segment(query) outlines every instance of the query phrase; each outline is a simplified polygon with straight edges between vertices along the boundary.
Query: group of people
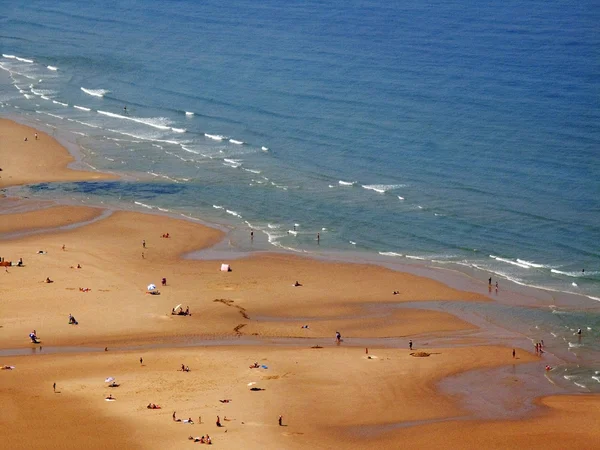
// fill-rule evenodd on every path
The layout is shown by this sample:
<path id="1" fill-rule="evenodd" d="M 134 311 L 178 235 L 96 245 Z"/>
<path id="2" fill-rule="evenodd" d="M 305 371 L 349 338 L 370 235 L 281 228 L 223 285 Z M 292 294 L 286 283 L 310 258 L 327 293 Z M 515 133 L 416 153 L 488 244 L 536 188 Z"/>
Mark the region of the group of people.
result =
<path id="1" fill-rule="evenodd" d="M 190 366 L 186 366 L 183 364 L 181 364 L 181 368 L 180 370 L 184 372 L 189 372 L 191 371 L 189 367 Z"/>
<path id="2" fill-rule="evenodd" d="M 179 307 L 177 311 L 175 308 L 172 308 L 172 310 L 171 314 L 174 315 L 181 315 L 186 316 L 191 315 L 189 308 L 189 306 L 187 306 L 185 310 L 185 312 L 182 307 Z"/>
<path id="3" fill-rule="evenodd" d="M 204 435 L 201 437 L 195 437 L 189 436 L 188 439 L 193 441 L 194 442 L 198 442 L 208 444 L 212 444 L 212 441 L 209 435 L 207 434 L 205 437 Z"/>
<path id="4" fill-rule="evenodd" d="M 170 237 L 169 233 L 165 233 L 160 237 L 163 238 L 168 238 Z"/>
<path id="5" fill-rule="evenodd" d="M 540 355 L 545 352 L 543 351 L 544 344 L 542 339 L 541 342 L 539 342 L 535 343 L 535 353 L 536 355 Z"/>
<path id="6" fill-rule="evenodd" d="M 160 406 L 153 403 L 149 403 L 147 406 L 147 409 L 161 409 L 161 407 Z"/>

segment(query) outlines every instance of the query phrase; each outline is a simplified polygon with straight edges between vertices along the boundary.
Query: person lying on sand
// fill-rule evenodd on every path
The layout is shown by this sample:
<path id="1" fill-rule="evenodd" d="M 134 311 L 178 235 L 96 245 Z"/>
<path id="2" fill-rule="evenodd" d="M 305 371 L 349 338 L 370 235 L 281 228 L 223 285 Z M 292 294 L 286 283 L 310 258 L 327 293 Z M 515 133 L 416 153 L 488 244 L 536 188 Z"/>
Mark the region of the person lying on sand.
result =
<path id="1" fill-rule="evenodd" d="M 117 387 L 118 387 L 121 385 L 115 382 L 117 381 L 113 381 L 107 386 L 112 388 Z"/>
<path id="2" fill-rule="evenodd" d="M 53 279 L 52 281 L 48 276 L 45 281 L 45 283 L 53 283 Z"/>
<path id="3" fill-rule="evenodd" d="M 91 291 L 91 288 L 84 288 L 80 287 L 79 290 L 81 292 L 87 292 Z"/>
<path id="4" fill-rule="evenodd" d="M 185 420 L 184 418 L 183 423 L 194 424 L 193 420 L 190 418 L 186 419 Z"/>
<path id="5" fill-rule="evenodd" d="M 147 409 L 161 409 L 161 407 L 160 406 L 153 403 L 149 403 L 147 406 Z"/>
<path id="6" fill-rule="evenodd" d="M 301 284 L 297 281 L 296 280 L 293 286 L 296 287 L 302 286 L 302 284 Z"/>
<path id="7" fill-rule="evenodd" d="M 227 403 L 231 402 L 231 399 L 223 399 L 219 400 L 221 403 Z"/>
<path id="8" fill-rule="evenodd" d="M 14 366 L 2 365 L 4 366 L 0 367 L 1 370 L 12 370 L 16 367 Z"/>
<path id="9" fill-rule="evenodd" d="M 252 365 L 248 367 L 250 368 L 259 368 L 259 366 L 257 362 L 256 362 Z"/>
<path id="10" fill-rule="evenodd" d="M 114 396 L 113 398 L 111 393 L 110 395 L 109 393 L 109 396 L 105 397 L 105 401 L 106 400 L 112 401 L 115 400 Z"/>

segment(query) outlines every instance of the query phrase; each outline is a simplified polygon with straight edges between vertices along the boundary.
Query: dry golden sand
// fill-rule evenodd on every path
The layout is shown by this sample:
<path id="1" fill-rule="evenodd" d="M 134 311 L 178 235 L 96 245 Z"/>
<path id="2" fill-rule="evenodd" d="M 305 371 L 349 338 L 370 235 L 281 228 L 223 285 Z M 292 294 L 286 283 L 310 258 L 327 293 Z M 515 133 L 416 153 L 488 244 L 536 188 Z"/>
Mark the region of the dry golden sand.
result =
<path id="1" fill-rule="evenodd" d="M 113 175 L 94 172 L 80 171 L 68 169 L 67 166 L 74 161 L 73 157 L 53 138 L 44 133 L 27 126 L 4 119 L 0 119 L 0 169 L 0 188 L 10 186 L 41 182 L 110 179 L 117 178 Z M 35 139 L 35 133 L 38 133 L 38 140 Z"/>
<path id="2" fill-rule="evenodd" d="M 452 289 L 436 281 L 367 265 L 331 263 L 273 253 L 232 261 L 233 272 L 219 272 L 220 261 L 181 260 L 181 254 L 213 245 L 224 237 L 220 231 L 168 217 L 120 211 L 77 228 L 55 229 L 99 217 L 98 209 L 58 206 L 28 213 L 1 215 L 0 234 L 47 229 L 53 230 L 0 241 L 0 256 L 15 261 L 22 257 L 26 266 L 0 271 L 0 348 L 29 348 L 28 333 L 36 328 L 44 346 L 109 346 L 108 352 L 0 357 L 0 364 L 16 365 L 16 370 L 0 370 L 0 436 L 6 448 L 61 448 L 176 449 L 194 445 L 186 436 L 210 434 L 217 448 L 254 448 L 595 448 L 591 443 L 600 441 L 598 396 L 553 397 L 540 400 L 544 410 L 535 416 L 519 421 L 454 421 L 399 428 L 394 424 L 465 416 L 455 399 L 436 391 L 436 382 L 449 375 L 475 368 L 489 368 L 536 360 L 525 352 L 516 362 L 505 347 L 427 348 L 428 358 L 415 358 L 406 350 L 369 348 L 369 360 L 363 348 L 347 347 L 353 338 L 412 337 L 424 334 L 468 333 L 474 326 L 448 314 L 416 309 L 384 310 L 386 303 L 437 300 L 489 301 L 484 295 Z M 91 179 L 102 175 L 65 169 L 71 159 L 61 147 L 44 134 L 35 142 L 32 129 L 0 120 L 0 149 L 1 185 L 58 180 Z M 170 348 L 168 343 L 200 338 L 235 339 L 260 338 L 254 346 L 241 345 Z M 328 338 L 320 349 L 310 348 L 314 341 L 298 340 L 294 347 L 269 344 L 270 337 Z M 188 425 L 170 420 L 175 409 L 179 418 L 202 416 L 203 424 Z M 191 307 L 192 317 L 169 315 L 176 303 Z M 107 376 L 115 376 L 122 386 L 111 390 L 103 382 Z M 136 351 L 118 350 L 134 343 L 157 347 Z M 338 347 L 331 342 L 337 329 L 348 339 Z M 147 295 L 145 289 L 150 282 L 158 285 L 162 295 Z M 66 323 L 70 312 L 80 321 L 78 327 Z M 254 361 L 267 365 L 269 369 L 249 369 Z M 149 401 L 163 406 L 161 410 L 146 410 Z M 182 363 L 191 367 L 189 374 L 177 370 Z M 103 400 L 110 392 L 118 399 L 112 403 Z M 220 415 L 224 428 L 215 427 L 216 414 Z M 265 391 L 249 391 L 250 381 Z M 285 427 L 277 426 L 278 415 L 283 414 Z M 169 284 L 160 287 L 161 278 L 166 277 Z M 55 381 L 60 394 L 51 391 Z M 297 279 L 303 286 L 291 286 Z"/>

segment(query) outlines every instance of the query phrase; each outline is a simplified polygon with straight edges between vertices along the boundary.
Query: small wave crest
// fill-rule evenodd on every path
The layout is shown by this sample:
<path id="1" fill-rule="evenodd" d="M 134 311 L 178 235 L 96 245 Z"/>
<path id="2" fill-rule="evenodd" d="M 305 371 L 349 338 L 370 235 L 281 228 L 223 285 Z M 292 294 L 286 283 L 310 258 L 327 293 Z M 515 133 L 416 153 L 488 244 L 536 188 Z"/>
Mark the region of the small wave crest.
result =
<path id="1" fill-rule="evenodd" d="M 33 60 L 19 57 L 14 57 L 19 61 L 28 63 L 32 63 L 34 62 Z"/>
<path id="2" fill-rule="evenodd" d="M 341 186 L 353 186 L 357 183 L 354 181 L 350 182 L 341 180 L 339 180 L 338 183 Z"/>
<path id="3" fill-rule="evenodd" d="M 589 272 L 573 271 L 569 272 L 563 271 L 556 269 L 551 269 L 551 272 L 557 274 L 563 275 L 571 277 L 584 277 L 587 275 L 595 275 L 599 272 Z"/>
<path id="4" fill-rule="evenodd" d="M 527 269 L 532 268 L 530 267 L 532 266 L 508 259 L 499 257 L 494 255 L 489 255 L 489 257 L 498 261 L 517 266 L 523 268 Z"/>
<path id="5" fill-rule="evenodd" d="M 238 212 L 231 210 L 226 209 L 225 211 L 229 214 L 239 218 L 243 218 L 242 217 Z"/>
<path id="6" fill-rule="evenodd" d="M 57 71 L 58 69 L 58 68 L 54 66 L 48 65 L 47 68 L 48 69 L 52 71 Z"/>
<path id="7" fill-rule="evenodd" d="M 58 104 L 62 106 L 69 106 L 67 105 L 69 104 L 65 103 L 55 100 L 53 100 L 54 105 L 55 104 Z"/>
<path id="8" fill-rule="evenodd" d="M 2 54 L 3 57 L 9 59 L 16 59 L 16 56 L 14 55 L 6 54 Z"/>
<path id="9" fill-rule="evenodd" d="M 404 255 L 394 252 L 377 252 L 381 255 L 386 256 L 398 257 L 402 257 Z"/>
<path id="10" fill-rule="evenodd" d="M 530 261 L 524 260 L 517 258 L 516 261 L 521 264 L 536 268 L 548 268 L 549 266 L 543 264 L 535 263 Z"/>
<path id="11" fill-rule="evenodd" d="M 194 116 L 194 112 L 186 111 L 185 110 L 185 115 L 188 116 Z"/>
<path id="12" fill-rule="evenodd" d="M 92 96 L 97 97 L 104 97 L 104 95 L 110 92 L 110 91 L 103 89 L 89 89 L 82 87 L 79 88 L 85 93 Z"/>
<path id="13" fill-rule="evenodd" d="M 80 110 L 87 111 L 91 111 L 91 109 L 89 108 L 76 105 L 73 106 L 73 107 Z"/>
<path id="14" fill-rule="evenodd" d="M 203 135 L 208 138 L 213 140 L 220 141 L 224 140 L 225 138 L 224 136 L 220 135 L 214 135 L 206 133 Z"/>
<path id="15" fill-rule="evenodd" d="M 236 145 L 243 145 L 244 143 L 245 142 L 233 139 L 229 139 L 229 142 Z"/>
<path id="16" fill-rule="evenodd" d="M 362 185 L 363 188 L 368 190 L 372 190 L 379 193 L 383 194 L 387 192 L 388 191 L 396 189 L 405 186 L 397 184 L 393 185 L 373 184 L 375 185 Z"/>

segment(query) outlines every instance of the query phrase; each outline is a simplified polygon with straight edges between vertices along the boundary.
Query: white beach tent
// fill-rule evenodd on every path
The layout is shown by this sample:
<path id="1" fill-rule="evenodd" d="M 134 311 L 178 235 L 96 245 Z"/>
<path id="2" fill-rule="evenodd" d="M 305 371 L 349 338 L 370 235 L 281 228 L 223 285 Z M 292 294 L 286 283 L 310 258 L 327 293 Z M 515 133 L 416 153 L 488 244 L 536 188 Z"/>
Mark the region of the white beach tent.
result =
<path id="1" fill-rule="evenodd" d="M 153 284 L 149 284 L 147 288 L 148 291 L 152 291 L 156 289 L 156 285 Z"/>
<path id="2" fill-rule="evenodd" d="M 223 264 L 225 263 L 221 264 L 221 268 L 220 270 L 224 272 L 228 272 L 231 271 L 230 265 L 228 264 Z"/>

